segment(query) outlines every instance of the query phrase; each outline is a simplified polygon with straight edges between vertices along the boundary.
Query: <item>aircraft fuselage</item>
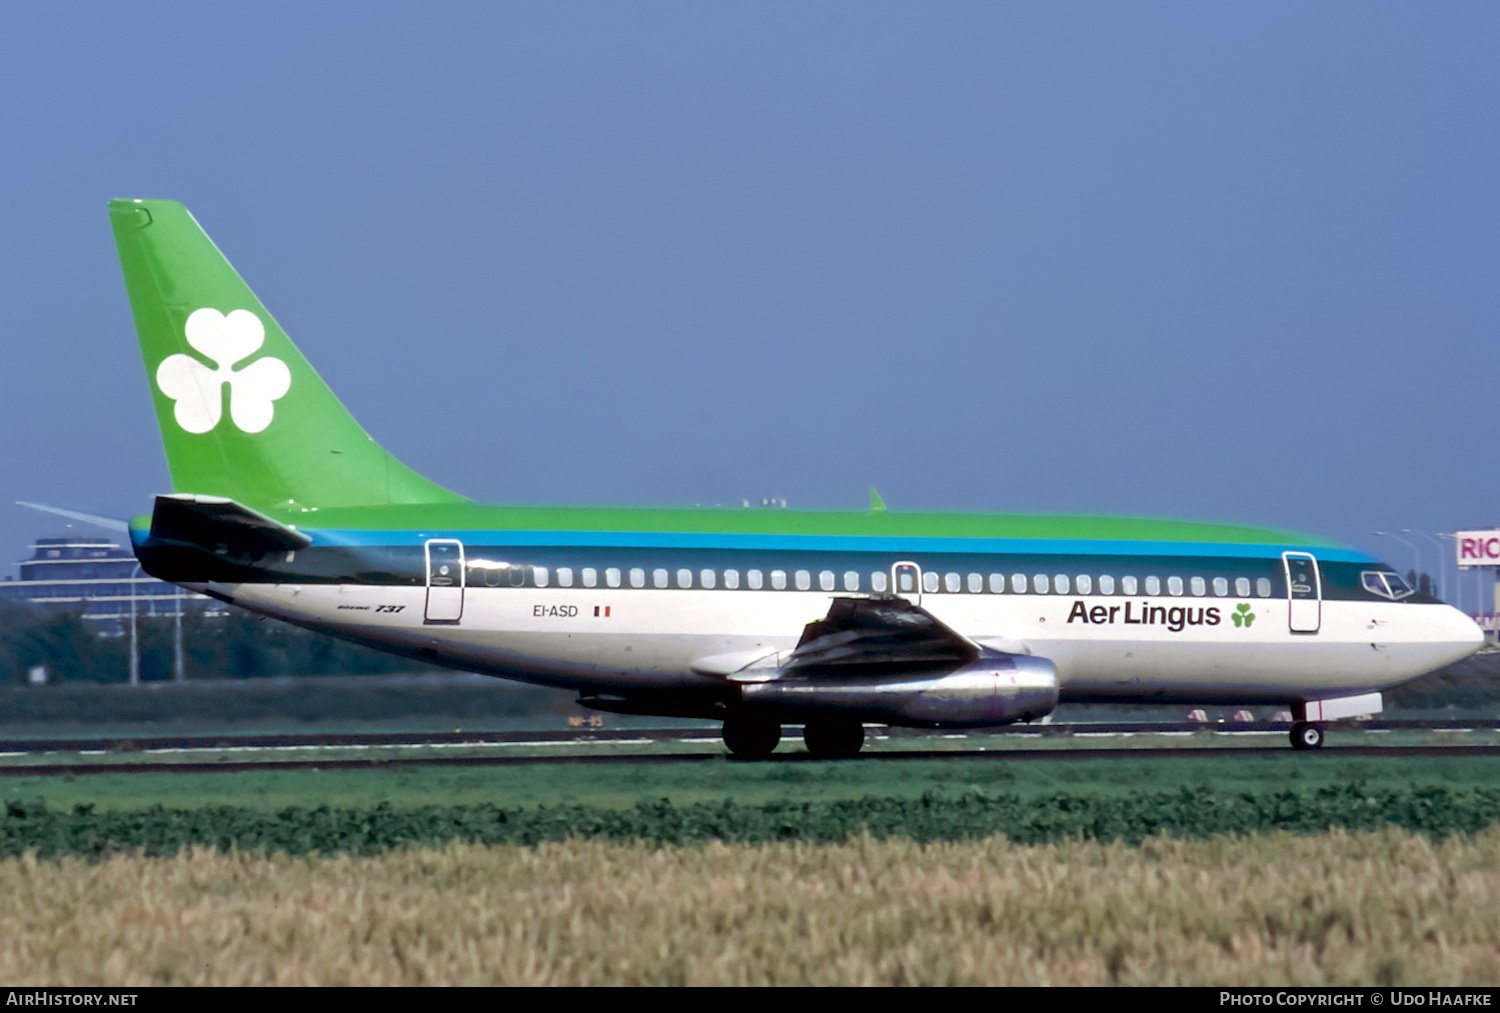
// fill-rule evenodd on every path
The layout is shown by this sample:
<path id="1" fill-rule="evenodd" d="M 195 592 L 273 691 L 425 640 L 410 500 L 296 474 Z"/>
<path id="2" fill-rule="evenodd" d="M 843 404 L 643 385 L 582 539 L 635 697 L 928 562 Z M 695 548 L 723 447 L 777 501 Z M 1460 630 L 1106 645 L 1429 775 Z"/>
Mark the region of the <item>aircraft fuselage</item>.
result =
<path id="1" fill-rule="evenodd" d="M 311 546 L 250 561 L 156 546 L 145 531 L 137 532 L 138 551 L 148 571 L 206 590 L 237 605 L 366 644 L 488 674 L 597 693 L 725 690 L 734 663 L 790 655 L 804 626 L 823 617 L 834 599 L 901 595 L 982 646 L 1048 658 L 1054 664 L 1062 701 L 1280 704 L 1371 692 L 1393 686 L 1472 653 L 1482 636 L 1468 617 L 1419 593 L 1390 601 L 1367 590 L 1362 575 L 1390 569 L 1356 550 L 1313 545 L 1066 539 L 756 534 L 435 530 L 407 532 L 303 528 Z M 1293 564 L 1313 581 L 1298 593 Z"/>

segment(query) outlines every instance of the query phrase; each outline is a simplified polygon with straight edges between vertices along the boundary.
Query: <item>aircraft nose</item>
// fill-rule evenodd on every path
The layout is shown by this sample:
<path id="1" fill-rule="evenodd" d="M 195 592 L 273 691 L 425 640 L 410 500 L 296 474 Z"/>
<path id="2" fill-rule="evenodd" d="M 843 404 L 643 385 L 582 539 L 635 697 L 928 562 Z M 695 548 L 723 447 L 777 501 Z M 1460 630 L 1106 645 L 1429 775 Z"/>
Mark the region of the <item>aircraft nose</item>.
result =
<path id="1" fill-rule="evenodd" d="M 1477 652 L 1485 643 L 1485 633 L 1472 618 L 1455 608 L 1446 605 L 1432 631 L 1432 644 L 1444 653 L 1445 657 L 1437 667 L 1462 660 Z"/>

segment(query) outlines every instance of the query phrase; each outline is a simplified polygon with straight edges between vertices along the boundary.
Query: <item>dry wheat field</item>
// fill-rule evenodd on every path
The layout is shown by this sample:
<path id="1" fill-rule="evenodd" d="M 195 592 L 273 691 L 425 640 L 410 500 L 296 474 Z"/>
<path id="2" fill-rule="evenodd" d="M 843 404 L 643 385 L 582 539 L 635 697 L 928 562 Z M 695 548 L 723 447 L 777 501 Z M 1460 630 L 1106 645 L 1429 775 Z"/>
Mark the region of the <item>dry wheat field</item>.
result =
<path id="1" fill-rule="evenodd" d="M 0 981 L 29 985 L 852 984 L 1195 984 L 1500 984 L 1500 833 L 1499 829 L 1436 843 L 1400 830 L 1298 837 L 1273 835 L 1188 841 L 1158 838 L 1136 847 L 1085 842 L 1020 847 L 1000 838 L 938 845 L 863 838 L 840 844 L 649 846 L 577 841 L 528 847 L 451 846 L 394 851 L 378 857 L 285 857 L 188 850 L 169 860 L 116 856 L 103 861 L 14 859 L 0 862 Z"/>

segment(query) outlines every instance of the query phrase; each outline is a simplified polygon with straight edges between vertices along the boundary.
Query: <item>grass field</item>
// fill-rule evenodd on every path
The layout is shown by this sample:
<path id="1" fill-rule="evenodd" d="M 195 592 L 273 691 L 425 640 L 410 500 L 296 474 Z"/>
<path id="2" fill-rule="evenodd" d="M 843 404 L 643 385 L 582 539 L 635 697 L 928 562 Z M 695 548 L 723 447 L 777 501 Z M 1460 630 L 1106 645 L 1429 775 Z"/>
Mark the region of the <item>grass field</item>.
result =
<path id="1" fill-rule="evenodd" d="M 90 774 L 40 777 L 8 776 L 0 780 L 0 798 L 43 799 L 54 810 L 94 804 L 99 811 L 227 805 L 273 809 L 297 806 L 363 807 L 383 803 L 400 808 L 438 803 L 457 805 L 488 803 L 505 807 L 574 804 L 621 809 L 667 797 L 676 805 L 732 799 L 748 805 L 786 799 L 819 802 L 868 796 L 915 798 L 929 792 L 1040 795 L 1064 792 L 1099 796 L 1208 787 L 1222 794 L 1283 788 L 1306 791 L 1327 785 L 1360 782 L 1373 789 L 1440 787 L 1459 790 L 1500 785 L 1500 757 L 1345 757 L 1332 750 L 1314 755 L 1288 751 L 1228 757 L 1106 758 L 1077 754 L 1064 759 L 868 759 L 826 764 L 793 759 L 744 764 L 719 758 L 695 762 L 609 765 L 553 763 L 481 768 L 405 767 L 383 770 L 300 770 L 189 774 Z"/>
<path id="2" fill-rule="evenodd" d="M 578 841 L 527 847 L 409 849 L 371 858 L 256 856 L 193 850 L 165 860 L 118 856 L 93 864 L 77 861 L 0 860 L 0 981 L 62 985 L 808 984 L 1485 985 L 1500 983 L 1500 830 L 1435 842 L 1399 831 L 1183 841 L 1153 839 L 1138 847 L 1073 842 L 1024 848 L 999 839 L 927 845 L 862 838 L 840 845 L 785 844 L 664 848 Z"/>
<path id="3" fill-rule="evenodd" d="M 289 806 L 358 836 L 375 823 L 429 823 L 421 807 L 499 806 L 522 811 L 584 807 L 650 823 L 652 804 L 670 798 L 669 822 L 706 803 L 755 818 L 745 807 L 805 804 L 812 823 L 860 800 L 897 819 L 881 834 L 818 842 L 674 844 L 545 838 L 538 844 L 357 845 L 344 854 L 239 852 L 169 846 L 161 857 L 61 848 L 50 861 L 28 855 L 0 860 L 0 981 L 58 985 L 248 984 L 1459 984 L 1500 985 L 1500 826 L 1423 836 L 1399 829 L 1318 833 L 1320 815 L 1297 837 L 1279 833 L 1105 844 L 1047 831 L 1030 846 L 998 837 L 913 843 L 918 822 L 971 811 L 966 799 L 1010 797 L 1059 818 L 1113 808 L 1112 820 L 1152 807 L 1224 810 L 1279 794 L 1379 824 L 1378 794 L 1400 794 L 1395 817 L 1436 797 L 1493 795 L 1500 762 L 1488 757 L 1347 757 L 1332 753 L 1234 756 L 872 759 L 836 763 L 707 761 L 611 765 L 552 763 L 502 767 L 4 778 L 0 790 L 7 799 L 43 799 L 59 825 L 88 826 L 71 808 L 92 806 L 129 830 L 185 812 L 227 807 L 229 822 L 275 828 Z M 6 811 L 12 827 L 38 822 Z"/>

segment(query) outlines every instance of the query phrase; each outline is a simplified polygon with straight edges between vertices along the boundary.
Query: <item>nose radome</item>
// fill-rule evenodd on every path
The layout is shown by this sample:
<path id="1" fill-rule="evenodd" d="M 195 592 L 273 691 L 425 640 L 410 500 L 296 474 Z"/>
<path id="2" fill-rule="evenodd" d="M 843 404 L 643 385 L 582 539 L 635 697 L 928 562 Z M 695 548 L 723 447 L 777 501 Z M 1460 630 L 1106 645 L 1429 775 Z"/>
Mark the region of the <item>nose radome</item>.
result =
<path id="1" fill-rule="evenodd" d="M 1451 651 L 1451 655 L 1438 666 L 1454 663 L 1470 656 L 1476 652 L 1484 645 L 1485 637 L 1484 632 L 1474 620 L 1459 610 L 1450 606 L 1446 607 L 1442 615 L 1441 630 L 1435 630 L 1434 641 L 1439 641 L 1441 646 Z"/>

